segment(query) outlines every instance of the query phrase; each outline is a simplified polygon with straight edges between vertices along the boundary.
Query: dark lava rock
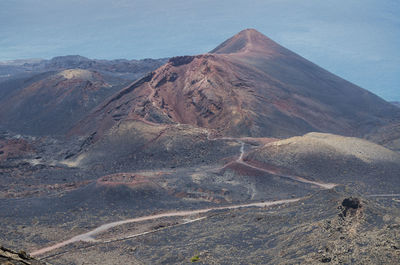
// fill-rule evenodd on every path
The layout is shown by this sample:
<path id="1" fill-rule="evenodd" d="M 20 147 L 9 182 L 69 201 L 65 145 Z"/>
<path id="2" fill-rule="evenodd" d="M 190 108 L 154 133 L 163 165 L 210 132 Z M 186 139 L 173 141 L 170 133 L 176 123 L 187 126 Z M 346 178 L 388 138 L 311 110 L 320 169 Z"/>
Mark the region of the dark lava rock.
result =
<path id="1" fill-rule="evenodd" d="M 346 217 L 348 213 L 348 212 L 353 213 L 357 211 L 357 209 L 361 208 L 361 203 L 359 199 L 358 198 L 348 197 L 350 198 L 345 198 L 342 202 L 342 208 L 341 206 L 342 212 L 341 216 Z"/>
<path id="2" fill-rule="evenodd" d="M 178 66 L 188 64 L 196 57 L 194 56 L 177 56 L 169 59 L 169 62 L 174 66 Z"/>
<path id="3" fill-rule="evenodd" d="M 345 198 L 342 203 L 342 207 L 343 206 L 348 209 L 349 208 L 356 209 L 361 208 L 361 204 L 359 199 L 358 198 L 354 198 L 350 197 L 351 198 Z"/>
<path id="4" fill-rule="evenodd" d="M 331 258 L 329 257 L 325 257 L 321 259 L 322 264 L 323 263 L 327 263 L 331 262 Z"/>

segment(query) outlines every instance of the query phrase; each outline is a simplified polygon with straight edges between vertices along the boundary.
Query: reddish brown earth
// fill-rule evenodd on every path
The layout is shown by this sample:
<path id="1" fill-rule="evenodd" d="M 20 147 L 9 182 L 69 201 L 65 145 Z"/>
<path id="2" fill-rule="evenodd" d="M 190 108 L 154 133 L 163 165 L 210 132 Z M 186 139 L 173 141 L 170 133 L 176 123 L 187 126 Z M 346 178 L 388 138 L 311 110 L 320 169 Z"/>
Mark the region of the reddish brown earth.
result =
<path id="1" fill-rule="evenodd" d="M 398 141 L 396 124 L 400 124 L 400 110 L 372 94 L 324 70 L 286 49 L 254 30 L 244 30 L 205 55 L 176 57 L 143 78 L 103 100 L 111 82 L 100 72 L 86 70 L 58 71 L 36 77 L 15 91 L 10 87 L 5 94 L 0 88 L 0 124 L 11 130 L 18 120 L 23 132 L 42 135 L 70 132 L 71 136 L 80 135 L 90 136 L 65 139 L 17 136 L 4 132 L 4 141 L 0 143 L 0 220 L 0 240 L 10 246 L 45 252 L 63 247 L 43 259 L 55 264 L 126 264 L 138 257 L 150 264 L 160 263 L 173 264 L 186 263 L 201 249 L 218 257 L 214 261 L 205 259 L 200 253 L 201 262 L 209 264 L 233 263 L 260 264 L 340 262 L 349 264 L 355 260 L 391 264 L 398 255 L 397 227 L 382 228 L 382 219 L 390 225 L 398 220 L 398 211 L 390 213 L 361 201 L 370 225 L 364 227 L 366 232 L 375 227 L 382 236 L 370 234 L 358 242 L 348 236 L 358 228 L 334 223 L 340 215 L 340 201 L 354 195 L 376 197 L 388 206 L 397 205 L 400 183 L 398 176 L 400 169 L 399 154 L 365 140 L 322 133 L 312 133 L 287 139 L 281 139 L 311 131 L 318 131 L 367 137 L 393 147 Z M 116 232 L 126 236 L 128 228 L 117 225 L 156 220 L 160 221 L 144 233 L 133 235 L 140 240 L 120 236 Z M 271 209 L 236 209 L 240 207 L 272 205 L 267 201 L 306 197 L 295 206 L 284 205 Z M 210 212 L 192 224 L 184 220 L 181 227 L 171 218 Z M 108 233 L 116 242 L 94 242 L 92 236 L 112 228 Z M 374 262 L 365 258 L 376 244 L 386 244 L 385 248 L 373 248 L 383 255 Z M 333 239 L 337 240 L 328 249 L 339 249 L 331 254 L 325 246 Z M 359 224 L 362 215 L 345 222 Z M 362 246 L 364 252 L 359 255 L 357 248 Z M 300 262 L 293 259 L 308 257 Z M 7 94 L 7 103 L 1 96 Z M 269 260 L 259 260 L 267 255 Z"/>
<path id="2" fill-rule="evenodd" d="M 128 172 L 124 173 L 118 173 L 105 176 L 97 180 L 97 184 L 99 185 L 106 186 L 112 186 L 124 185 L 133 188 L 139 186 L 147 185 L 154 186 L 158 186 L 157 182 L 157 177 L 155 176 L 145 176 L 134 173 L 131 173 Z"/>
<path id="3" fill-rule="evenodd" d="M 15 158 L 28 154 L 33 154 L 35 150 L 33 146 L 26 141 L 22 139 L 0 139 L 0 161 L 3 161 L 10 158 Z"/>
<path id="4" fill-rule="evenodd" d="M 92 181 L 86 180 L 86 181 L 66 183 L 55 184 L 51 184 L 45 185 L 46 184 L 33 185 L 29 185 L 29 189 L 21 191 L 16 191 L 12 185 L 9 186 L 9 190 L 6 192 L 0 192 L 0 197 L 5 198 L 15 198 L 38 197 L 45 196 L 49 194 L 55 194 L 59 195 L 67 193 L 88 185 Z"/>
<path id="5" fill-rule="evenodd" d="M 394 106 L 371 93 L 332 74 L 281 46 L 255 30 L 249 29 L 239 33 L 219 46 L 208 54 L 193 56 L 184 56 L 171 58 L 168 63 L 122 90 L 101 105 L 73 129 L 71 133 L 83 133 L 102 132 L 116 124 L 128 119 L 138 119 L 156 123 L 183 123 L 213 129 L 224 135 L 262 137 L 285 137 L 302 134 L 312 131 L 320 131 L 346 135 L 363 136 L 372 128 L 381 126 L 400 119 L 400 110 Z"/>

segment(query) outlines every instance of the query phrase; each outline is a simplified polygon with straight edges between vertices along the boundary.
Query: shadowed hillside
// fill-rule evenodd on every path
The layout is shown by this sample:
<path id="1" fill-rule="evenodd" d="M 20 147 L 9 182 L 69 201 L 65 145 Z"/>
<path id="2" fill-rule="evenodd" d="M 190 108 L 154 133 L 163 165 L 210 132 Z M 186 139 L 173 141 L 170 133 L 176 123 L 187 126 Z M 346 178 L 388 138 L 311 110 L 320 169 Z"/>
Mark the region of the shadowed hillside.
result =
<path id="1" fill-rule="evenodd" d="M 400 168 L 400 155 L 379 145 L 361 139 L 320 133 L 310 133 L 303 136 L 295 137 L 271 143 L 264 146 L 249 153 L 243 160 L 267 168 L 278 168 L 283 173 L 289 173 L 313 179 L 349 185 L 354 189 L 369 193 L 391 193 L 395 194 L 400 193 L 400 180 L 399 176 Z"/>

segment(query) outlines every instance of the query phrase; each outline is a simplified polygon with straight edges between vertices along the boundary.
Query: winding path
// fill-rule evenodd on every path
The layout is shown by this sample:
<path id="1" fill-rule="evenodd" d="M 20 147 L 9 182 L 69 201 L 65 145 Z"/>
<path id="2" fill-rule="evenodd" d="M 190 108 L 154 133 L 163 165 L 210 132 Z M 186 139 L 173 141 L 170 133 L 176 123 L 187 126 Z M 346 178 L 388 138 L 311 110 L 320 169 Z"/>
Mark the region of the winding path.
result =
<path id="1" fill-rule="evenodd" d="M 284 178 L 287 178 L 295 181 L 313 185 L 317 186 L 323 189 L 331 189 L 338 185 L 337 184 L 331 183 L 325 183 L 308 180 L 298 176 L 289 175 L 281 174 L 277 174 L 276 172 L 262 168 L 254 166 L 243 161 L 238 161 L 238 163 L 239 163 L 246 166 L 263 172 L 274 175 Z"/>
<path id="2" fill-rule="evenodd" d="M 283 204 L 289 203 L 296 202 L 303 198 L 296 198 L 294 199 L 290 199 L 275 201 L 263 202 L 259 202 L 247 204 L 231 205 L 232 206 L 213 207 L 204 209 L 183 211 L 176 211 L 153 215 L 145 216 L 119 221 L 104 224 L 86 233 L 75 236 L 70 239 L 66 240 L 44 248 L 31 252 L 30 255 L 34 256 L 38 256 L 51 251 L 73 243 L 80 242 L 78 241 L 87 242 L 97 242 L 93 237 L 112 228 L 118 226 L 130 223 L 134 223 L 146 221 L 159 219 L 165 217 L 180 217 L 193 215 L 205 213 L 216 210 L 225 210 L 242 208 L 253 207 L 266 207 Z M 139 233 L 141 234 L 130 235 L 129 238 L 150 233 L 149 232 Z M 197 219 L 201 220 L 202 218 Z"/>
<path id="3" fill-rule="evenodd" d="M 313 185 L 317 186 L 323 189 L 331 189 L 338 185 L 337 184 L 331 183 L 325 183 L 314 181 L 308 180 L 304 178 L 297 176 L 284 174 L 280 174 L 274 171 L 259 167 L 250 164 L 244 161 L 243 160 L 243 159 L 245 152 L 244 150 L 245 144 L 240 138 L 225 137 L 217 138 L 211 138 L 210 136 L 210 132 L 208 132 L 207 139 L 210 140 L 229 140 L 238 142 L 241 145 L 240 150 L 240 154 L 238 158 L 237 158 L 235 162 L 254 169 L 270 174 L 278 176 L 283 178 L 287 178 L 295 181 Z"/>
<path id="4" fill-rule="evenodd" d="M 130 223 L 134 223 L 158 219 L 166 217 L 180 217 L 206 213 L 211 211 L 220 210 L 225 210 L 250 207 L 264 207 L 295 202 L 300 200 L 303 198 L 297 198 L 291 199 L 263 202 L 216 207 L 194 210 L 168 212 L 154 215 L 145 216 L 104 224 L 90 231 L 73 237 L 69 239 L 41 249 L 29 253 L 33 256 L 38 256 L 73 243 L 81 241 L 84 242 L 101 242 L 105 243 L 109 241 L 99 241 L 94 238 L 95 236 L 112 228 L 118 226 Z M 212 141 L 217 140 L 229 140 L 238 142 L 240 145 L 240 153 L 235 162 L 254 169 L 281 177 L 291 179 L 300 182 L 315 185 L 324 189 L 333 189 L 338 184 L 328 183 L 323 183 L 312 181 L 296 176 L 279 174 L 273 171 L 258 167 L 245 162 L 243 159 L 245 152 L 245 142 L 238 138 L 227 137 L 211 138 L 210 136 L 210 132 L 208 132 L 207 139 Z M 152 230 L 127 236 L 119 239 L 125 239 L 147 234 L 158 230 Z M 181 223 L 184 224 L 204 219 L 204 217 Z"/>

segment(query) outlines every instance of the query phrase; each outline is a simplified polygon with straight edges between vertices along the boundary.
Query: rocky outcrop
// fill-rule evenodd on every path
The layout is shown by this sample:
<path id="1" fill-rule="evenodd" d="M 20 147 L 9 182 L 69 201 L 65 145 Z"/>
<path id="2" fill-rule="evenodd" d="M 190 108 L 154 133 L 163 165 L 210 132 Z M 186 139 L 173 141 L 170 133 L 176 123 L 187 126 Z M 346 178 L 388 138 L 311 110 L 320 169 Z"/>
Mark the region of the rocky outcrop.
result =
<path id="1" fill-rule="evenodd" d="M 344 199 L 339 207 L 342 211 L 340 214 L 340 216 L 344 218 L 348 216 L 354 216 L 357 212 L 362 206 L 360 200 L 357 198 L 350 197 Z"/>
<path id="2" fill-rule="evenodd" d="M 43 263 L 29 256 L 26 252 L 22 251 L 16 252 L 1 246 L 0 247 L 0 264 L 3 265 L 43 265 L 46 263 Z"/>

